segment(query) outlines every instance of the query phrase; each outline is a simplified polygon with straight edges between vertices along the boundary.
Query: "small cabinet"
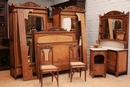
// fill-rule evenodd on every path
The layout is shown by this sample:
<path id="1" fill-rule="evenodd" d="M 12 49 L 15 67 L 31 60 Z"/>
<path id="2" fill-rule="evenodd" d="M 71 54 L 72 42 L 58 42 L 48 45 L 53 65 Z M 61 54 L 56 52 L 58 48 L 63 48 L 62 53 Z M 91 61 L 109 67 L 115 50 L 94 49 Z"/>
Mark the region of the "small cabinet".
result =
<path id="1" fill-rule="evenodd" d="M 96 48 L 98 49 L 92 48 L 90 50 L 90 74 L 92 77 L 97 76 L 102 76 L 106 77 L 106 64 L 107 50 L 105 49 L 99 48 L 101 49 Z"/>
<path id="2" fill-rule="evenodd" d="M 117 76 L 120 74 L 127 74 L 127 57 L 128 53 L 127 55 L 127 50 L 122 50 L 118 51 L 108 50 L 107 55 L 107 72 L 110 73 L 115 74 Z"/>

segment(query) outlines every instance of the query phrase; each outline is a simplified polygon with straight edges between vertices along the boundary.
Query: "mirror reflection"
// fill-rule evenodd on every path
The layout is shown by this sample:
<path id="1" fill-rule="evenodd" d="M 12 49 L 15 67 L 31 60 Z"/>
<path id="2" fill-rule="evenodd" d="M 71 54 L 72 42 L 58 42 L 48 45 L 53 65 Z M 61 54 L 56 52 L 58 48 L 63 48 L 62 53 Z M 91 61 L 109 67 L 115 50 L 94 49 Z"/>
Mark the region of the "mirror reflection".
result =
<path id="1" fill-rule="evenodd" d="M 44 25 L 43 24 L 43 18 L 39 16 L 34 16 L 30 15 L 29 14 L 28 19 L 25 19 L 25 23 L 26 37 L 28 52 L 28 62 L 34 62 L 35 60 L 36 59 L 32 57 L 34 57 L 33 54 L 33 48 L 32 39 L 32 35 L 31 34 L 32 30 L 36 30 L 39 31 L 43 30 Z"/>
<path id="2" fill-rule="evenodd" d="M 123 40 L 124 38 L 124 32 L 125 32 L 123 20 L 122 19 L 118 19 L 110 18 L 109 19 L 105 19 L 102 24 L 102 37 L 106 39 L 114 39 Z"/>
<path id="3" fill-rule="evenodd" d="M 38 31 L 44 30 L 43 29 L 43 18 L 39 16 L 33 16 L 29 15 L 27 20 L 26 18 L 25 20 L 25 24 L 26 32 L 27 34 L 31 34 L 31 30 L 36 29 Z"/>

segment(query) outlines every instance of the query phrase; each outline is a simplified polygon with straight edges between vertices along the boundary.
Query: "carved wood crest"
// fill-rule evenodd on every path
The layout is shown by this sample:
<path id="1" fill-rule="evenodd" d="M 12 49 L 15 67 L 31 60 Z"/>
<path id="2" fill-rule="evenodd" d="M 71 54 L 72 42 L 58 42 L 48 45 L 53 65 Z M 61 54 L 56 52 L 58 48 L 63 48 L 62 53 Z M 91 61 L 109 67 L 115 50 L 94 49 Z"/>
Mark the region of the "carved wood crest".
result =
<path id="1" fill-rule="evenodd" d="M 46 30 L 44 31 L 66 31 L 66 30 L 60 27 L 52 27 L 50 28 L 49 28 Z"/>
<path id="2" fill-rule="evenodd" d="M 64 10 L 71 11 L 86 11 L 82 8 L 79 8 L 73 5 L 69 6 L 64 8 L 66 9 L 62 9 Z"/>
<path id="3" fill-rule="evenodd" d="M 104 16 L 111 15 L 124 15 L 124 12 L 116 11 L 111 11 L 105 14 L 104 15 Z"/>
<path id="4" fill-rule="evenodd" d="M 33 2 L 26 2 L 22 4 L 20 2 L 20 6 L 24 6 L 37 7 L 41 7 L 41 5 L 39 5 Z"/>

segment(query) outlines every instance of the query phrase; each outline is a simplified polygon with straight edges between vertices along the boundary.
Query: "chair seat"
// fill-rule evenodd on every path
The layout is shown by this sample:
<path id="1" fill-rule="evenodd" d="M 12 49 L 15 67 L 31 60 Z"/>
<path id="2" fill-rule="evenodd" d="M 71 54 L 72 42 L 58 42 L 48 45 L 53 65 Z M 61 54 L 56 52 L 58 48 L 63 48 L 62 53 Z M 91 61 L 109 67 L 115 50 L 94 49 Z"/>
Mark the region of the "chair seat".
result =
<path id="1" fill-rule="evenodd" d="M 56 70 L 59 68 L 53 65 L 41 65 L 40 68 L 42 70 L 51 70 L 49 69 L 54 70 L 52 69 Z"/>
<path id="2" fill-rule="evenodd" d="M 79 66 L 86 65 L 82 62 L 70 62 L 70 65 L 77 66 L 78 65 Z"/>
<path id="3" fill-rule="evenodd" d="M 71 65 L 74 69 L 75 67 L 77 68 L 80 67 L 78 68 L 85 67 L 86 64 L 85 64 L 81 62 L 70 62 L 70 67 Z"/>

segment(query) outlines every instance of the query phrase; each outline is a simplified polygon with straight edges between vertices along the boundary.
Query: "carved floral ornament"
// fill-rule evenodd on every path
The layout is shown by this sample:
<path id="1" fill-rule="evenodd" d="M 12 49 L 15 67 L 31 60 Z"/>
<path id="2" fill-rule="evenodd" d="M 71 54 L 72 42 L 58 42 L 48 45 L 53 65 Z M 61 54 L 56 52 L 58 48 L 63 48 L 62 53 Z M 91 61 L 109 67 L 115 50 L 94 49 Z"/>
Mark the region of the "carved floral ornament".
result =
<path id="1" fill-rule="evenodd" d="M 53 28 L 49 28 L 45 31 L 67 31 L 65 29 L 58 27 L 51 27 Z"/>
<path id="2" fill-rule="evenodd" d="M 37 7 L 41 7 L 41 5 L 39 5 L 33 2 L 26 2 L 22 4 L 20 4 L 20 6 L 24 6 Z"/>
<path id="3" fill-rule="evenodd" d="M 44 9 L 48 9 L 48 6 L 46 6 L 42 7 L 42 6 L 37 4 L 33 2 L 26 2 L 22 4 L 20 2 L 20 5 L 18 6 L 15 4 L 13 3 L 9 6 L 13 7 L 24 8 L 39 8 L 42 9 L 40 8 Z"/>
<path id="4" fill-rule="evenodd" d="M 66 10 L 69 11 L 67 10 L 74 11 L 86 11 L 82 8 L 79 8 L 73 5 L 72 6 L 64 7 L 66 8 L 62 10 Z"/>
<path id="5" fill-rule="evenodd" d="M 26 2 L 22 4 L 20 2 L 20 6 L 31 7 L 36 7 L 41 8 L 43 7 L 42 6 L 37 4 L 33 2 Z M 49 7 L 45 6 L 42 8 L 47 9 Z"/>
<path id="6" fill-rule="evenodd" d="M 106 15 L 124 15 L 124 12 L 116 11 L 111 11 L 105 14 L 104 13 L 104 17 Z"/>

